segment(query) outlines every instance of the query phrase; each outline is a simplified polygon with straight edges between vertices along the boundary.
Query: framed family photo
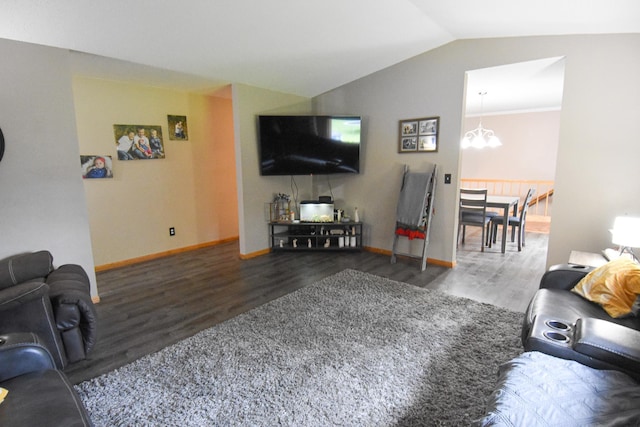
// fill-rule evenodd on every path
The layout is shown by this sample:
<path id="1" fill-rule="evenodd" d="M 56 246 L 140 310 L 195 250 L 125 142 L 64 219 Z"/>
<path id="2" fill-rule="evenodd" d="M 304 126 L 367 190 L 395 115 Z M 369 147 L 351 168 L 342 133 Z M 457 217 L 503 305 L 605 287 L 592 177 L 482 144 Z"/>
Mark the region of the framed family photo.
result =
<path id="1" fill-rule="evenodd" d="M 164 146 L 161 126 L 154 125 L 116 124 L 113 125 L 118 160 L 133 160 L 156 159 L 161 159 L 165 158 Z"/>
<path id="2" fill-rule="evenodd" d="M 425 118 L 402 120 L 399 123 L 399 147 L 398 149 L 400 153 L 421 152 L 436 152 L 438 148 L 439 117 L 429 117 Z"/>

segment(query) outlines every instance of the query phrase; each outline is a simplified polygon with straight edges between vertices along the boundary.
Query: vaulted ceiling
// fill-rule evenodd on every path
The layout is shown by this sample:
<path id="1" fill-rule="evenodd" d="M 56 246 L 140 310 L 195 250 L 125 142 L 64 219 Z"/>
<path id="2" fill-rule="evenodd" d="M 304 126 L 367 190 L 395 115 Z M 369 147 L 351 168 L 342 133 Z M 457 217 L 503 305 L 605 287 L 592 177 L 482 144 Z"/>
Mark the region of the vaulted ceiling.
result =
<path id="1" fill-rule="evenodd" d="M 232 81 L 309 97 L 317 95 L 457 39 L 543 35 L 620 33 L 640 33 L 640 2 L 635 0 L 540 0 L 533 2 L 506 0 L 313 0 L 183 0 L 179 2 L 163 0 L 56 0 L 4 0 L 0 20 L 0 37 L 77 51 L 77 67 L 94 67 L 93 72 L 118 73 L 134 78 L 142 65 L 147 79 L 167 77 L 192 90 L 212 90 Z M 105 61 L 100 69 L 100 57 L 112 58 L 122 62 Z M 107 67 L 119 63 L 120 70 Z"/>

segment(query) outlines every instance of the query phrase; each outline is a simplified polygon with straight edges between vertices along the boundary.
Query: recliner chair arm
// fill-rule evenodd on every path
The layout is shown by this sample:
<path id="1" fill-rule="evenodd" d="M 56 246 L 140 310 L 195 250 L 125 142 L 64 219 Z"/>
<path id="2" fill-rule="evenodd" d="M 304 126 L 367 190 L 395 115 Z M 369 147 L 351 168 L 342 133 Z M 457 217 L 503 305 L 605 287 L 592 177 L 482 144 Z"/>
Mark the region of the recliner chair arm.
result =
<path id="1" fill-rule="evenodd" d="M 56 369 L 55 363 L 51 355 L 45 347 L 41 345 L 37 336 L 32 333 L 13 333 L 0 335 L 0 382 L 1 382 L 32 372 L 51 369 Z"/>
<path id="2" fill-rule="evenodd" d="M 558 264 L 550 267 L 544 274 L 541 279 L 539 289 L 546 288 L 569 290 L 573 288 L 582 278 L 595 269 L 594 267 L 572 264 Z"/>
<path id="3" fill-rule="evenodd" d="M 637 378 L 640 374 L 640 331 L 601 319 L 591 318 L 581 318 L 576 321 L 574 340 L 572 346 L 574 350 L 596 360 L 615 366 Z"/>
<path id="4" fill-rule="evenodd" d="M 91 297 L 89 279 L 85 271 L 79 264 L 65 264 L 50 273 L 46 280 L 50 288 L 50 297 L 56 320 L 56 326 L 62 335 L 69 360 L 73 362 L 85 358 L 92 349 L 97 339 L 97 312 Z"/>

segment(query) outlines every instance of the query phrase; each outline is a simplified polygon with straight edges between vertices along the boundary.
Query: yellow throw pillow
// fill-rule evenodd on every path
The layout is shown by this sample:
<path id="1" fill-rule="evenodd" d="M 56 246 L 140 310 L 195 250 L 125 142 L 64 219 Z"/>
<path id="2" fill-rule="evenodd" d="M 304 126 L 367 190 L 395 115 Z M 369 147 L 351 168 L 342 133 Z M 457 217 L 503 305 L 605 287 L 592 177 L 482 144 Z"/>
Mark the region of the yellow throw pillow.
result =
<path id="1" fill-rule="evenodd" d="M 600 267 L 591 272 L 582 279 L 572 290 L 588 300 L 599 304 L 612 317 L 616 318 L 633 314 L 633 307 L 636 299 L 640 294 L 640 265 L 626 258 L 619 258 Z"/>

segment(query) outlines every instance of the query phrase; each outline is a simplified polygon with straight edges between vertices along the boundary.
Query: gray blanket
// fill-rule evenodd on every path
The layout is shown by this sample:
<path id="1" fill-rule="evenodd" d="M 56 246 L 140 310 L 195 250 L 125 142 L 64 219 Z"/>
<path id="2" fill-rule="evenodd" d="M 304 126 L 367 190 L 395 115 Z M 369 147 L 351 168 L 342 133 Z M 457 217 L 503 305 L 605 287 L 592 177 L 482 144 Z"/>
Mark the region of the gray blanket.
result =
<path id="1" fill-rule="evenodd" d="M 574 361 L 561 359 L 538 352 L 527 352 L 500 366 L 497 386 L 489 401 L 487 416 L 480 421 L 479 426 L 548 426 L 575 427 L 598 426 L 640 426 L 640 384 L 625 374 L 617 371 L 596 370 Z"/>
<path id="2" fill-rule="evenodd" d="M 396 221 L 404 226 L 411 228 L 416 228 L 420 225 L 424 215 L 426 191 L 432 173 L 410 173 L 406 174 L 401 191 L 396 214 Z"/>

